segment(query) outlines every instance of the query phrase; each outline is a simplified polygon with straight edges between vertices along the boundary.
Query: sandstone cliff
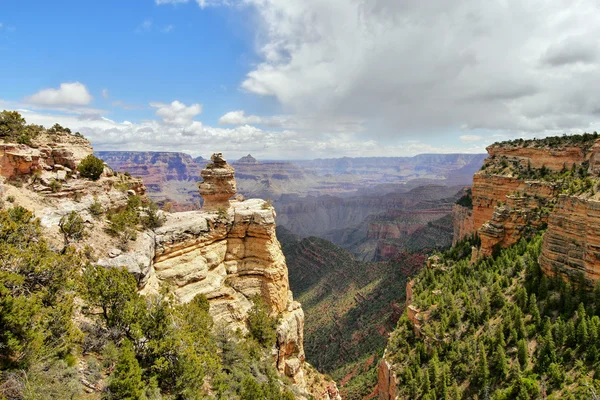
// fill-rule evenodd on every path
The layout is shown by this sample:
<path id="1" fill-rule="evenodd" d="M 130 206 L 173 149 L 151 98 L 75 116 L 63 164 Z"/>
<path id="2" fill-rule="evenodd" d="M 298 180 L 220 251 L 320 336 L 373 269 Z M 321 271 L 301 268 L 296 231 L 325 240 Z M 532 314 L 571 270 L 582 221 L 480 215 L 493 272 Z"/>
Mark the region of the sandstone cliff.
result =
<path id="1" fill-rule="evenodd" d="M 559 195 L 576 178 L 573 174 L 569 175 L 569 170 L 577 171 L 581 168 L 587 171 L 589 162 L 595 152 L 592 148 L 593 138 L 578 144 L 549 144 L 549 139 L 521 143 L 520 141 L 491 145 L 488 149 L 489 157 L 485 161 L 483 169 L 474 175 L 472 188 L 473 200 L 473 230 L 478 232 L 481 239 L 480 256 L 490 256 L 495 249 L 507 247 L 538 229 L 546 226 Z"/>
<path id="2" fill-rule="evenodd" d="M 107 223 L 91 214 L 91 204 L 100 203 L 104 212 L 115 212 L 125 207 L 132 196 L 144 195 L 145 188 L 140 180 L 124 174 L 117 174 L 107 167 L 99 180 L 95 181 L 80 178 L 77 169 L 79 161 L 93 152 L 89 142 L 74 135 L 60 133 L 47 137 L 40 135 L 33 146 L 5 143 L 0 145 L 0 192 L 4 201 L 30 208 L 41 220 L 51 242 L 59 250 L 62 242 L 58 226 L 61 217 L 73 211 L 81 215 L 86 225 L 87 239 L 74 244 L 95 262 L 105 266 L 126 267 L 138 280 L 142 295 L 168 288 L 182 302 L 190 301 L 197 293 L 206 295 L 210 303 L 210 313 L 219 327 L 245 332 L 247 317 L 254 296 L 260 296 L 277 319 L 277 339 L 273 354 L 273 361 L 280 374 L 289 378 L 303 398 L 340 399 L 335 383 L 327 381 L 304 360 L 304 314 L 300 304 L 294 301 L 289 287 L 287 265 L 275 233 L 275 212 L 271 205 L 262 200 L 228 201 L 235 193 L 233 170 L 222 157 L 214 156 L 212 165 L 203 172 L 202 193 L 207 196 L 207 208 L 198 211 L 164 214 L 165 224 L 160 228 L 138 232 L 125 246 L 106 232 Z M 59 181 L 60 185 L 45 186 L 49 180 Z"/>

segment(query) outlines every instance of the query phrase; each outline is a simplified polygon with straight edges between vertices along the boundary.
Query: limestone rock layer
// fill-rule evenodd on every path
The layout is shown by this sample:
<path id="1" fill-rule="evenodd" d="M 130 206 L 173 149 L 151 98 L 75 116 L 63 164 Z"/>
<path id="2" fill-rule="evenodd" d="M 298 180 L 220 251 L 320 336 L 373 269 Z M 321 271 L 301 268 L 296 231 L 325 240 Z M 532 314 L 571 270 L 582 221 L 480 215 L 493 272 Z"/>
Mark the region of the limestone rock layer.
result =
<path id="1" fill-rule="evenodd" d="M 305 358 L 303 345 L 304 315 L 300 304 L 293 300 L 289 287 L 287 265 L 275 232 L 275 210 L 263 200 L 254 199 L 241 202 L 233 201 L 227 213 L 198 211 L 176 213 L 169 215 L 164 226 L 156 230 L 153 271 L 141 293 L 147 294 L 152 293 L 165 286 L 169 287 L 180 301 L 187 302 L 202 293 L 209 299 L 211 312 L 216 324 L 224 324 L 230 328 L 246 331 L 247 315 L 252 306 L 252 297 L 259 295 L 270 308 L 272 315 L 278 317 L 277 340 L 277 357 L 276 364 L 279 371 L 287 376 L 300 388 L 305 388 L 304 367 Z"/>

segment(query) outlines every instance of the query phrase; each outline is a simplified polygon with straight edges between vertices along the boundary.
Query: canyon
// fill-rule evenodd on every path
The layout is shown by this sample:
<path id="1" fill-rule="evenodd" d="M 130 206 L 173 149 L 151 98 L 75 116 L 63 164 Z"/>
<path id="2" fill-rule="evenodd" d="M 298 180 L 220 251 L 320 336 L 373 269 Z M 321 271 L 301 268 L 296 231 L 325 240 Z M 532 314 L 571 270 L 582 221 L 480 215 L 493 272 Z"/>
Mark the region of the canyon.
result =
<path id="1" fill-rule="evenodd" d="M 245 196 L 271 199 L 277 213 L 277 224 L 303 237 L 316 236 L 329 240 L 351 251 L 363 260 L 378 260 L 388 258 L 400 251 L 427 247 L 440 248 L 449 245 L 448 222 L 435 223 L 450 213 L 458 192 L 471 183 L 472 174 L 479 169 L 483 160 L 482 155 L 457 154 L 433 155 L 411 157 L 318 159 L 306 161 L 259 161 L 249 155 L 231 164 L 235 167 L 238 192 Z M 140 177 L 147 183 L 148 195 L 160 204 L 171 203 L 175 210 L 189 210 L 198 208 L 201 204 L 196 185 L 199 168 L 196 161 L 186 154 L 178 153 L 96 152 L 112 167 Z"/>

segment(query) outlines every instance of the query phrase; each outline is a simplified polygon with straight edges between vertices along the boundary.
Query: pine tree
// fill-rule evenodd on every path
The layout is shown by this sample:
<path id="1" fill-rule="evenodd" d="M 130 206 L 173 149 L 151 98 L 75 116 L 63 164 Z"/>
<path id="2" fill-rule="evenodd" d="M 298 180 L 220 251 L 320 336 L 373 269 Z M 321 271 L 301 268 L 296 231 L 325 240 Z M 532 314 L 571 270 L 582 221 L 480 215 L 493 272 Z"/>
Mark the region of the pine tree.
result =
<path id="1" fill-rule="evenodd" d="M 580 345 L 585 348 L 585 347 L 588 342 L 589 337 L 588 333 L 588 329 L 587 324 L 585 316 L 584 318 L 581 318 L 578 324 L 577 329 L 576 336 L 577 334 L 577 340 Z"/>
<path id="2" fill-rule="evenodd" d="M 508 364 L 506 354 L 503 346 L 498 345 L 496 348 L 496 351 L 494 355 L 494 370 L 497 376 L 503 379 L 507 377 L 508 371 Z"/>
<path id="3" fill-rule="evenodd" d="M 537 299 L 535 293 L 532 293 L 529 300 L 529 304 L 528 311 L 532 316 L 533 321 L 539 326 L 540 322 L 541 322 L 541 318 L 539 310 L 537 303 Z"/>
<path id="4" fill-rule="evenodd" d="M 477 378 L 478 386 L 482 388 L 488 384 L 489 376 L 489 369 L 488 365 L 486 352 L 484 344 L 480 342 L 479 349 L 479 357 L 476 376 Z"/>
<path id="5" fill-rule="evenodd" d="M 525 339 L 522 339 L 518 341 L 517 345 L 517 349 L 518 359 L 521 369 L 524 370 L 528 368 L 529 361 L 528 363 L 529 356 L 528 351 L 528 347 L 527 343 Z"/>
<path id="6" fill-rule="evenodd" d="M 551 363 L 556 362 L 556 358 L 555 345 L 552 336 L 549 334 L 543 338 L 542 343 L 541 349 L 539 350 L 539 354 L 538 358 L 537 367 L 540 372 L 546 372 L 548 368 Z"/>
<path id="7" fill-rule="evenodd" d="M 135 352 L 133 346 L 129 340 L 124 340 L 121 346 L 119 358 L 114 371 L 110 378 L 108 386 L 109 399 L 113 400 L 139 400 L 144 393 L 142 381 L 142 371 L 135 356 Z"/>

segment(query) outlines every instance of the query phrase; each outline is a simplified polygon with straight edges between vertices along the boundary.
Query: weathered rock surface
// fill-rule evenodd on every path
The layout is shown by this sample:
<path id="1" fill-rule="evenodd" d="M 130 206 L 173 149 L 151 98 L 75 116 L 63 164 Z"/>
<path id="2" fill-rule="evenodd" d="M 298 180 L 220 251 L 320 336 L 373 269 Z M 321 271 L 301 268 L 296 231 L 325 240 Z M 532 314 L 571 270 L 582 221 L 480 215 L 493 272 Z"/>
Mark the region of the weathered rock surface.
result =
<path id="1" fill-rule="evenodd" d="M 38 137 L 34 139 L 32 147 L 24 144 L 8 143 L 0 143 L 0 176 L 4 177 L 9 180 L 18 179 L 21 177 L 32 175 L 35 171 L 52 170 L 63 170 L 66 177 L 65 167 L 74 171 L 81 160 L 93 152 L 91 145 L 86 139 L 62 132 L 58 132 L 54 134 L 42 134 Z"/>
<path id="2" fill-rule="evenodd" d="M 386 359 L 385 353 L 379 365 L 378 374 L 378 384 L 377 388 L 379 400 L 395 400 L 399 398 L 398 383 L 398 379 L 394 370 L 393 369 L 393 364 Z"/>
<path id="3" fill-rule="evenodd" d="M 275 233 L 275 212 L 264 200 L 254 199 L 241 202 L 234 201 L 227 215 L 198 211 L 175 213 L 168 216 L 165 224 L 156 230 L 153 272 L 141 293 L 148 294 L 164 286 L 170 287 L 180 301 L 187 302 L 202 293 L 209 299 L 211 314 L 217 324 L 225 324 L 232 329 L 246 330 L 247 313 L 252 307 L 251 297 L 260 296 L 279 320 L 277 331 L 277 368 L 300 388 L 305 388 L 303 365 L 305 359 L 303 345 L 304 315 L 299 303 L 293 301 L 289 287 L 287 266 Z"/>
<path id="4" fill-rule="evenodd" d="M 545 272 L 551 275 L 558 272 L 574 279 L 577 273 L 583 273 L 590 283 L 600 278 L 600 200 L 596 199 L 561 195 L 549 219 L 547 232 L 544 237 L 542 251 L 539 259 L 540 265 Z"/>
<path id="5" fill-rule="evenodd" d="M 200 172 L 204 182 L 199 183 L 200 194 L 204 200 L 203 209 L 208 210 L 216 210 L 220 208 L 228 209 L 230 200 L 236 193 L 236 182 L 234 176 L 234 169 L 226 162 L 221 153 L 214 153 L 210 159 L 214 162 L 208 165 Z"/>
<path id="6" fill-rule="evenodd" d="M 452 210 L 453 239 L 452 246 L 461 240 L 471 235 L 475 232 L 474 227 L 474 222 L 473 213 L 472 209 L 455 204 Z"/>
<path id="7" fill-rule="evenodd" d="M 579 165 L 590 157 L 590 153 L 577 146 L 569 146 L 557 148 L 550 148 L 528 147 L 500 145 L 491 145 L 486 149 L 490 157 L 505 157 L 522 161 L 525 165 L 529 162 L 532 168 L 540 168 L 544 166 L 554 171 L 560 171 L 565 166 L 570 169 L 573 164 Z"/>
<path id="8" fill-rule="evenodd" d="M 552 203 L 560 191 L 560 187 L 553 182 L 535 181 L 529 181 L 512 176 L 490 175 L 484 170 L 475 174 L 472 187 L 473 205 L 473 232 L 478 231 L 482 242 L 480 256 L 488 256 L 492 254 L 496 246 L 505 247 L 517 242 L 530 228 L 537 228 L 547 222 Z M 495 157 L 498 158 L 499 150 L 495 148 Z M 508 154 L 516 153 L 510 147 Z M 495 160 L 486 160 L 487 164 Z"/>

